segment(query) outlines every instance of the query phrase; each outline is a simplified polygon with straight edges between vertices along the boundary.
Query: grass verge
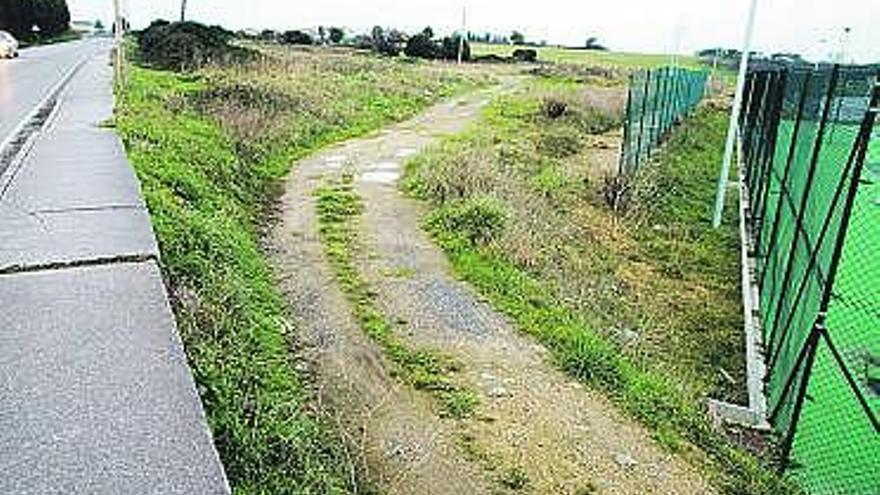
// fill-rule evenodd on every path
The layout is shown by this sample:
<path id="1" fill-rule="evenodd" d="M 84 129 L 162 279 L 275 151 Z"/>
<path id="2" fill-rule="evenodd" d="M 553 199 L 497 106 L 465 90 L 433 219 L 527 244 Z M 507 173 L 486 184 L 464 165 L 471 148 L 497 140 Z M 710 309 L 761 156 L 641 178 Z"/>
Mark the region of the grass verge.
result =
<path id="1" fill-rule="evenodd" d="M 377 305 L 375 292 L 360 274 L 356 265 L 357 241 L 354 225 L 363 208 L 361 200 L 353 189 L 351 176 L 345 175 L 340 181 L 323 186 L 316 191 L 318 217 L 321 235 L 327 257 L 334 269 L 337 281 L 353 306 L 353 314 L 363 331 L 374 341 L 381 346 L 395 367 L 393 375 L 404 383 L 416 389 L 429 392 L 441 405 L 441 416 L 460 419 L 470 416 L 477 404 L 477 396 L 467 389 L 455 383 L 453 375 L 458 369 L 457 363 L 439 352 L 423 349 L 415 350 L 408 347 L 395 336 L 393 326 Z"/>
<path id="2" fill-rule="evenodd" d="M 736 361 L 741 340 L 735 318 L 739 309 L 736 300 L 737 281 L 735 228 L 713 232 L 706 222 L 714 184 L 707 163 L 717 163 L 724 138 L 723 113 L 707 108 L 683 126 L 667 146 L 655 167 L 632 183 L 634 204 L 643 204 L 621 219 L 603 207 L 601 186 L 592 170 L 582 170 L 590 155 L 579 152 L 590 139 L 577 127 L 587 113 L 574 108 L 568 116 L 550 120 L 539 115 L 540 100 L 533 96 L 520 96 L 489 105 L 483 123 L 409 163 L 403 188 L 433 205 L 424 225 L 447 254 L 457 274 L 472 285 L 523 330 L 548 348 L 559 366 L 588 385 L 603 391 L 624 411 L 652 429 L 659 443 L 703 466 L 716 486 L 725 494 L 798 494 L 797 488 L 747 452 L 730 444 L 710 423 L 703 406 L 708 370 L 722 358 Z M 726 346 L 737 346 L 731 357 L 713 354 Z M 620 324 L 637 324 L 638 331 L 620 331 Z M 650 331 L 648 343 L 633 343 Z M 720 314 L 711 304 L 722 303 Z M 627 321 L 634 313 L 642 318 Z"/>
<path id="3" fill-rule="evenodd" d="M 369 132 L 388 122 L 403 119 L 448 93 L 468 86 L 471 81 L 432 67 L 404 66 L 369 57 L 284 52 L 241 66 L 216 67 L 192 74 L 178 74 L 133 67 L 120 91 L 115 124 L 142 185 L 162 254 L 162 262 L 178 324 L 221 459 L 236 494 L 338 494 L 351 492 L 355 483 L 349 473 L 354 471 L 343 447 L 314 409 L 308 386 L 296 371 L 296 335 L 289 323 L 289 307 L 278 292 L 275 278 L 260 247 L 261 232 L 279 180 L 287 173 L 294 159 L 334 141 Z"/>

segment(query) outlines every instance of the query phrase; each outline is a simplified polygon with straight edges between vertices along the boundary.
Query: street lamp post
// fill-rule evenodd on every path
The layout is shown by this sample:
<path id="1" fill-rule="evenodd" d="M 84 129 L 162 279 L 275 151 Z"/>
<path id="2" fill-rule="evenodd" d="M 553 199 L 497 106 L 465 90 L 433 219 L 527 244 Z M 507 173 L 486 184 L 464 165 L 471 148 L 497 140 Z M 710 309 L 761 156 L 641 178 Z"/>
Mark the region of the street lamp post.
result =
<path id="1" fill-rule="evenodd" d="M 739 113 L 742 102 L 752 41 L 757 8 L 757 0 L 751 0 L 747 21 L 740 63 L 735 96 L 730 115 L 730 120 L 721 171 L 718 182 L 715 208 L 713 218 L 713 227 L 718 228 L 721 223 L 730 171 L 736 139 Z"/>

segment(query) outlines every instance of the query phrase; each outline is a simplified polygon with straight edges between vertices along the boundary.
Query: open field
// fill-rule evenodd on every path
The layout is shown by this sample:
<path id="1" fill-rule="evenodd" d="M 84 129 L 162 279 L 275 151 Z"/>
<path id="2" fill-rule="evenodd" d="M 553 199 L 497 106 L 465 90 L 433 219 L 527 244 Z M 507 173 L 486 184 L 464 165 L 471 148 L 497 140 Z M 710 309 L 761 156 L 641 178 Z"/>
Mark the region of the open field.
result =
<path id="1" fill-rule="evenodd" d="M 599 66 L 626 69 L 654 68 L 669 65 L 672 61 L 670 55 L 664 54 L 646 54 L 575 49 L 556 47 L 521 47 L 510 45 L 500 45 L 481 43 L 473 43 L 472 52 L 475 56 L 488 55 L 510 56 L 516 48 L 537 49 L 539 61 L 594 66 Z M 699 62 L 697 58 L 692 56 L 680 56 L 677 61 L 682 66 L 692 68 L 705 68 Z"/>
<path id="2" fill-rule="evenodd" d="M 711 231 L 705 221 L 714 181 L 704 164 L 717 161 L 724 128 L 723 112 L 706 108 L 680 129 L 657 164 L 631 183 L 630 207 L 622 214 L 613 213 L 602 202 L 617 164 L 625 89 L 613 73 L 578 80 L 548 71 L 528 77 L 515 67 L 449 65 L 382 58 L 361 52 L 273 47 L 256 58 L 180 74 L 133 67 L 123 88 L 116 123 L 140 178 L 157 233 L 181 331 L 219 451 L 236 493 L 349 493 L 360 489 L 394 493 L 435 493 L 441 478 L 478 493 L 594 493 L 598 486 L 640 494 L 648 485 L 665 494 L 671 481 L 682 480 L 681 493 L 784 494 L 791 490 L 750 454 L 729 444 L 706 420 L 702 403 L 707 396 L 740 399 L 743 383 L 736 230 Z M 350 390 L 334 407 L 357 404 L 361 394 L 378 393 L 376 409 L 391 397 L 394 414 L 381 431 L 353 433 L 327 414 L 322 394 L 346 388 L 331 380 L 356 372 L 347 382 L 380 389 Z M 339 338 L 353 330 L 372 341 L 341 357 L 342 369 L 332 376 L 310 376 L 335 368 L 315 366 L 304 357 L 303 335 L 337 319 L 356 323 L 331 327 Z M 392 187 L 381 190 L 364 185 L 365 176 L 380 175 L 439 136 L 441 125 L 445 139 L 411 161 L 404 181 L 406 190 L 428 202 L 427 228 L 438 246 L 414 242 L 418 210 Z M 348 145 L 315 161 L 303 160 L 306 175 L 288 175 L 295 162 L 338 141 L 354 138 L 407 118 L 453 94 L 491 85 L 497 89 L 438 106 L 407 125 Z M 506 355 L 479 339 L 461 338 L 447 348 L 430 333 L 456 331 L 449 314 L 494 335 Z M 408 492 L 388 467 L 422 450 L 430 460 L 416 466 L 431 482 Z M 389 430 L 408 425 L 434 428 L 442 453 L 432 457 L 427 444 L 399 446 Z M 437 246 L 445 250 L 453 270 L 470 285 L 459 293 L 421 294 L 405 283 L 452 284 Z M 297 253 L 317 240 L 323 249 L 305 262 L 313 271 L 271 269 L 285 249 Z M 376 267 L 402 234 L 421 250 L 404 258 L 424 264 Z M 620 69 L 660 61 L 660 57 L 602 54 L 611 58 L 596 63 Z M 273 240 L 275 205 L 282 220 L 315 221 L 282 230 L 283 243 Z M 583 420 L 591 415 L 610 432 L 600 439 L 586 427 L 565 431 Z M 314 295 L 292 301 L 291 285 L 334 300 L 315 309 Z M 538 409 L 526 417 L 507 392 Z M 306 195 L 315 181 L 349 172 Z M 505 376 L 504 386 L 484 384 L 486 377 Z M 481 316 L 458 310 L 486 304 Z M 321 308 L 332 314 L 306 322 Z M 541 462 L 522 459 L 525 451 L 541 457 Z M 574 455 L 594 443 L 590 456 Z M 339 300 L 323 294 L 339 290 Z"/>

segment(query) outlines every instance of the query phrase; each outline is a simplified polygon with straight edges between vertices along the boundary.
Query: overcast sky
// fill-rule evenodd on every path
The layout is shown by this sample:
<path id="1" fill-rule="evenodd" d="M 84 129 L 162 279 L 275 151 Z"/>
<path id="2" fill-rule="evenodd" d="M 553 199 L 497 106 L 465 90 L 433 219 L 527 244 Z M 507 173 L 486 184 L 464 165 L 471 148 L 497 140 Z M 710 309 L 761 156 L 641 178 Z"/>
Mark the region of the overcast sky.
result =
<path id="1" fill-rule="evenodd" d="M 453 30 L 461 21 L 461 7 L 466 7 L 469 30 L 507 33 L 514 28 L 523 31 L 529 39 L 579 45 L 589 36 L 596 36 L 614 50 L 669 53 L 675 49 L 685 53 L 712 46 L 740 46 L 748 0 L 459 0 L 307 0 L 189 0 L 188 18 L 208 23 L 218 23 L 231 28 L 262 28 L 285 29 L 313 27 L 319 25 L 341 25 L 362 31 L 376 24 L 414 30 L 431 24 L 439 32 Z M 760 0 L 755 48 L 766 52 L 795 51 L 812 58 L 824 58 L 846 46 L 849 56 L 861 62 L 880 62 L 880 0 Z M 179 15 L 179 0 L 122 0 L 135 28 L 155 18 L 176 19 Z M 111 19 L 112 0 L 68 0 L 74 19 Z M 847 43 L 843 34 L 845 27 L 853 28 Z"/>

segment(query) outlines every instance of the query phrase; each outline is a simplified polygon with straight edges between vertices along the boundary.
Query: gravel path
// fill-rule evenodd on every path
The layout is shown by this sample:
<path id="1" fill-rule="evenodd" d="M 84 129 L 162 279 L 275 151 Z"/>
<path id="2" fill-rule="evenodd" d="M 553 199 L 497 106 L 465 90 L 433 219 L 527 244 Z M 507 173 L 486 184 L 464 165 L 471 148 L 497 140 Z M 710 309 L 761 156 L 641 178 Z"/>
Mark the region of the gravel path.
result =
<path id="1" fill-rule="evenodd" d="M 691 465 L 659 448 L 649 432 L 623 416 L 602 396 L 583 387 L 552 366 L 546 350 L 518 332 L 467 286 L 453 277 L 444 255 L 419 228 L 420 206 L 398 193 L 396 182 L 406 159 L 444 135 L 456 133 L 475 120 L 492 93 L 480 92 L 433 108 L 409 122 L 394 126 L 372 137 L 350 141 L 302 162 L 290 177 L 282 202 L 281 221 L 271 236 L 285 290 L 294 304 L 300 332 L 307 341 L 322 399 L 337 416 L 369 478 L 385 494 L 495 494 L 526 480 L 525 487 L 509 493 L 559 494 L 703 494 L 713 492 Z M 326 179 L 344 171 L 356 173 L 358 191 L 367 206 L 361 221 L 360 238 L 368 255 L 361 260 L 363 275 L 375 286 L 380 306 L 393 321 L 402 322 L 401 338 L 415 347 L 438 349 L 464 365 L 458 375 L 481 398 L 476 416 L 467 420 L 440 419 L 429 397 L 400 385 L 388 374 L 389 364 L 380 351 L 358 328 L 325 260 L 316 225 L 313 192 Z"/>

